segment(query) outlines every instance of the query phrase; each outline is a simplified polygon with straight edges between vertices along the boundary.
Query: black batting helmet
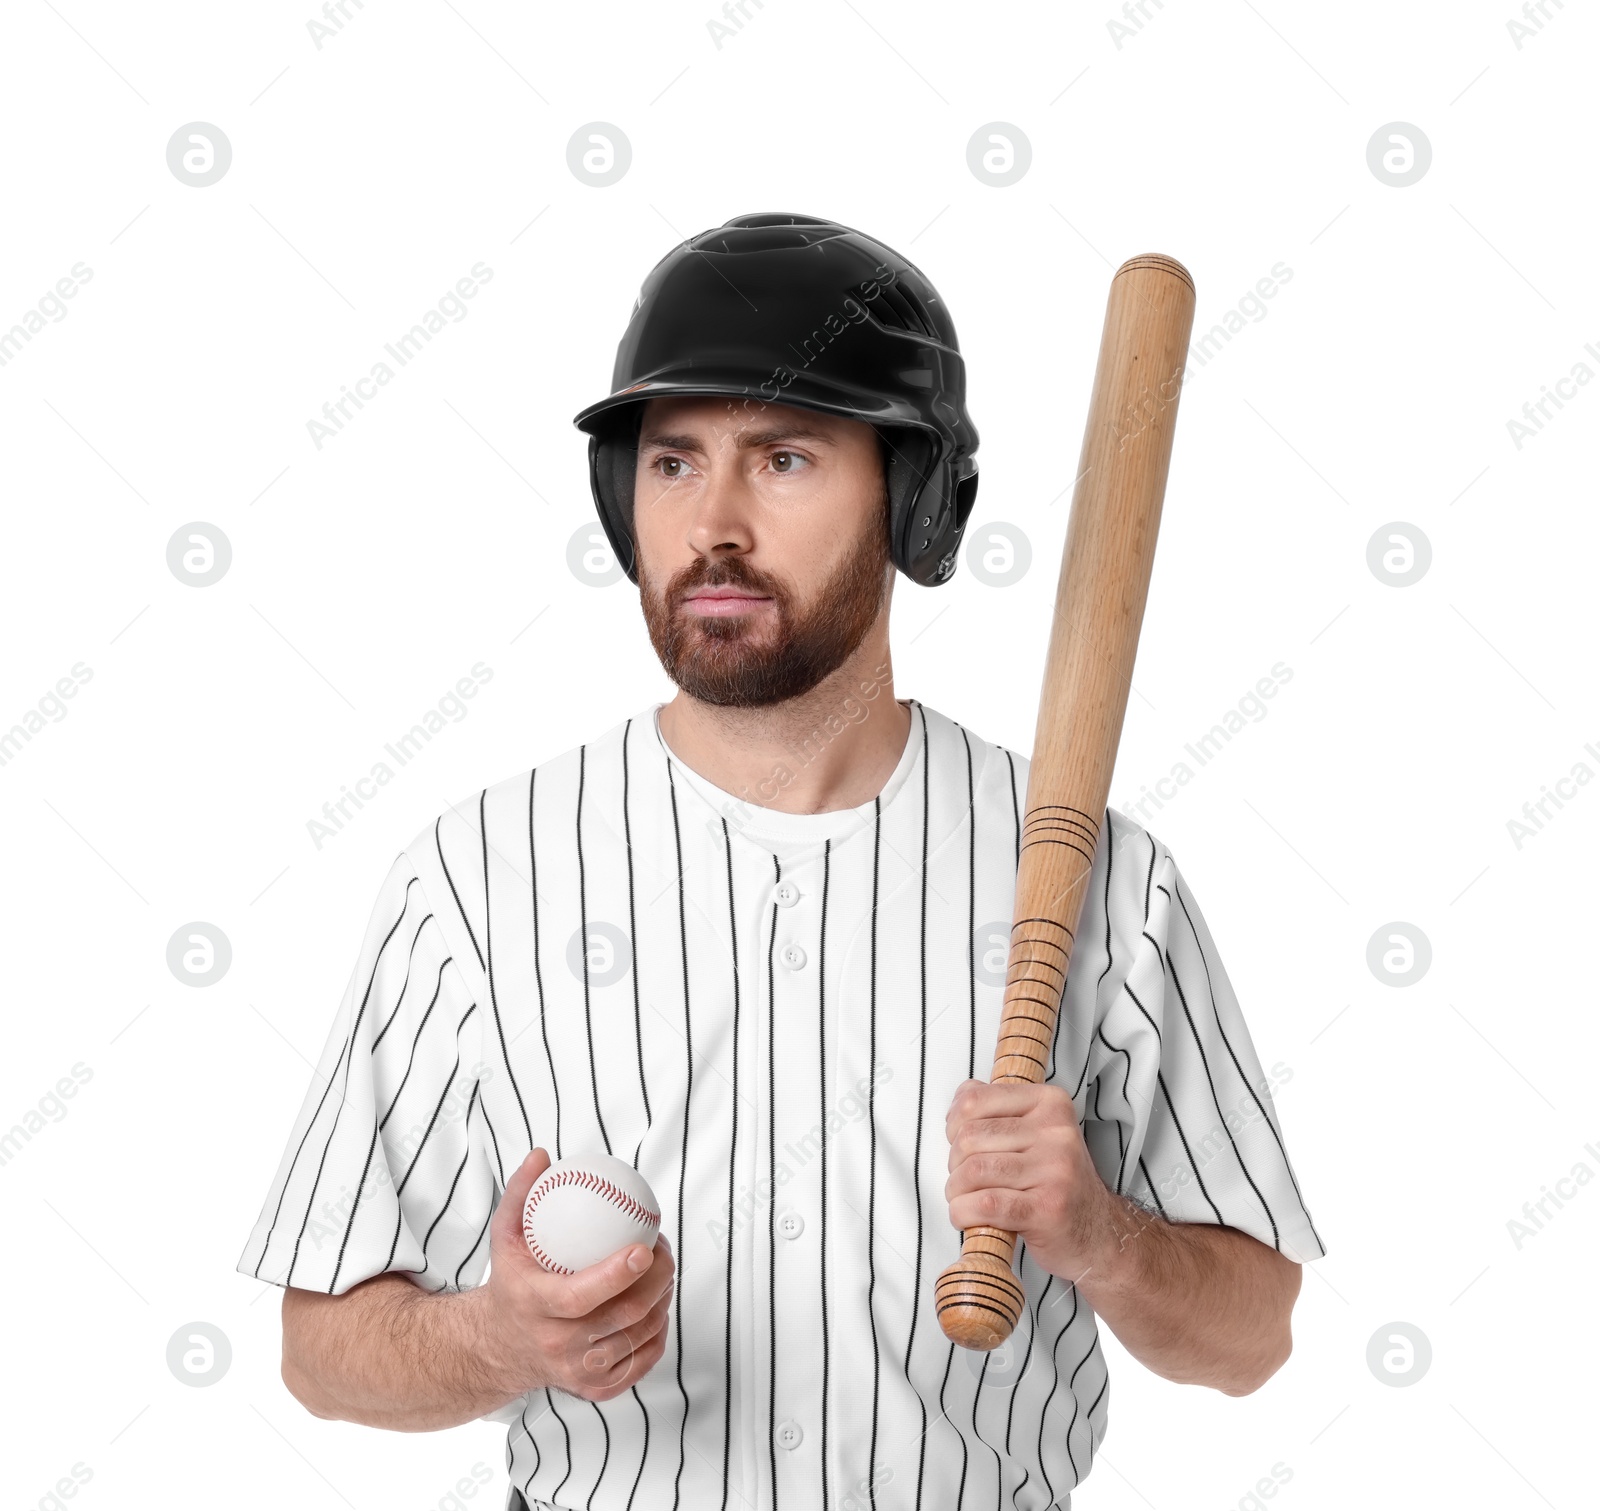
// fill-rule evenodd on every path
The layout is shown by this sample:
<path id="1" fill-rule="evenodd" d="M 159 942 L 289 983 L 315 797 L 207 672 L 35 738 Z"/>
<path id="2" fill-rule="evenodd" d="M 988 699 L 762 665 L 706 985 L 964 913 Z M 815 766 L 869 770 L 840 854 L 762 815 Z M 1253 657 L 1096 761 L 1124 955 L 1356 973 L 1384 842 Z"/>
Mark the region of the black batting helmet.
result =
<path id="1" fill-rule="evenodd" d="M 591 486 L 605 532 L 629 578 L 638 582 L 631 525 L 638 434 L 644 401 L 670 395 L 730 396 L 803 407 L 860 419 L 877 428 L 884 456 L 891 555 L 897 568 L 922 586 L 944 583 L 954 572 L 959 540 L 976 496 L 978 435 L 965 408 L 965 371 L 950 313 L 925 275 L 904 257 L 864 233 L 830 221 L 797 214 L 763 213 L 740 216 L 684 241 L 659 262 L 645 280 L 617 351 L 610 395 L 580 411 L 573 423 L 590 435 Z"/>

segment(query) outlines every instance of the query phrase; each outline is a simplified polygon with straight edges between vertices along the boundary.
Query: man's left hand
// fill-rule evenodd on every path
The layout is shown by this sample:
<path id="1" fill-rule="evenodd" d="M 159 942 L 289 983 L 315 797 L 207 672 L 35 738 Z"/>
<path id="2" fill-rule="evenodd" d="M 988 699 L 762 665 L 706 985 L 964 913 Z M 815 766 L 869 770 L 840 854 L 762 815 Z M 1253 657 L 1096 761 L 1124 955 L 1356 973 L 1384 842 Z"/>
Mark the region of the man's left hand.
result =
<path id="1" fill-rule="evenodd" d="M 951 1223 L 958 1229 L 987 1226 L 1018 1234 L 1039 1266 L 1069 1281 L 1075 1280 L 1117 1246 L 1112 1197 L 1093 1164 L 1084 1141 L 1072 1099 L 1061 1087 L 1021 1083 L 988 1083 L 970 1079 L 959 1086 L 947 1115 L 950 1175 L 946 1187 Z"/>

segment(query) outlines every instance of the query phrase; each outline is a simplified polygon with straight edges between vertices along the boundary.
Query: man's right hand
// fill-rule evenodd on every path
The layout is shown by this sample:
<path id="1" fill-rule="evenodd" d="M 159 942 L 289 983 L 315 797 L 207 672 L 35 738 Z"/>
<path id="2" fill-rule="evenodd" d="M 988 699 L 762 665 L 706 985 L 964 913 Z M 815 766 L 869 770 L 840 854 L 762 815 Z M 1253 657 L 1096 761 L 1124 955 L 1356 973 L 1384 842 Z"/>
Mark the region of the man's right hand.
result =
<path id="1" fill-rule="evenodd" d="M 566 1276 L 547 1271 L 532 1256 L 522 1230 L 522 1215 L 529 1189 L 551 1164 L 547 1151 L 535 1147 L 510 1177 L 490 1225 L 490 1275 L 484 1287 L 484 1344 L 493 1373 L 514 1395 L 549 1386 L 590 1401 L 604 1401 L 623 1393 L 647 1373 L 662 1356 L 675 1275 L 675 1263 L 665 1235 L 659 1235 L 653 1250 L 637 1242 L 585 1269 Z"/>

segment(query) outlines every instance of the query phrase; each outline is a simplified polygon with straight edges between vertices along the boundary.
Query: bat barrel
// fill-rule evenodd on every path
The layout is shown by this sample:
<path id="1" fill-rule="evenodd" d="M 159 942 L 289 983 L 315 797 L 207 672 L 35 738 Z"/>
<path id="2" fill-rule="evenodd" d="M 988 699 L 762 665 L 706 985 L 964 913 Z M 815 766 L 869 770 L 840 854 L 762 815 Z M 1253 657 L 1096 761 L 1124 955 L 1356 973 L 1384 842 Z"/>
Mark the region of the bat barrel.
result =
<path id="1" fill-rule="evenodd" d="M 1149 584 L 1194 308 L 1194 282 L 1182 264 L 1162 254 L 1144 254 L 1122 264 L 1112 282 L 1057 591 L 1028 784 L 1005 986 L 992 1080 L 1037 1083 L 1045 1080 L 1074 941 L 1105 812 Z M 993 1349 L 1008 1336 L 1022 1313 L 1023 1291 L 1013 1271 L 1015 1235 L 989 1227 L 964 1231 L 962 1255 L 936 1282 L 936 1310 L 946 1335 L 966 1348 Z"/>

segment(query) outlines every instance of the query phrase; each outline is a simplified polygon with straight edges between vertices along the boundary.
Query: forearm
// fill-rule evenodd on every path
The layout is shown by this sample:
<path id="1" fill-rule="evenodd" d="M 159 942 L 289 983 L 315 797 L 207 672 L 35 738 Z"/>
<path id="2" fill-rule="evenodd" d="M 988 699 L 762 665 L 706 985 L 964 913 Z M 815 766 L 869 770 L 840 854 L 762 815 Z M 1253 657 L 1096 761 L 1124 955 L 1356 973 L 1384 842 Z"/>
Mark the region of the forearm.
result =
<path id="1" fill-rule="evenodd" d="M 497 1362 L 486 1314 L 487 1288 L 433 1294 L 422 1291 L 402 1275 L 380 1275 L 337 1297 L 292 1288 L 285 1293 L 283 1376 L 286 1386 L 314 1415 L 400 1431 L 436 1431 L 473 1420 L 522 1394 L 528 1386 L 515 1383 Z"/>
<path id="2" fill-rule="evenodd" d="M 1246 1234 L 1224 1226 L 1199 1223 L 1173 1224 L 1109 1191 L 1099 1260 L 1076 1279 L 1079 1291 L 1129 1351 L 1154 1372 L 1177 1382 L 1208 1385 L 1230 1395 L 1244 1395 L 1259 1387 L 1285 1362 L 1291 1350 L 1290 1313 L 1300 1285 L 1300 1266 Z"/>

